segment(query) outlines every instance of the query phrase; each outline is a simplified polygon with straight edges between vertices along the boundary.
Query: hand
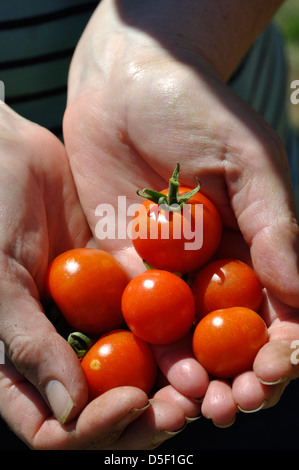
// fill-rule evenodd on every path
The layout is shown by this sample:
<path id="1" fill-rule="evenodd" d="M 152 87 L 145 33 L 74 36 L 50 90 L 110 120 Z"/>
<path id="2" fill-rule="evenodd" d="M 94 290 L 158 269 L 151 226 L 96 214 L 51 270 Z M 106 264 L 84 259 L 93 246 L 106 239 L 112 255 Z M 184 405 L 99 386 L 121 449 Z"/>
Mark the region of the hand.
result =
<path id="1" fill-rule="evenodd" d="M 60 252 L 92 243 L 91 234 L 80 206 L 66 156 L 64 147 L 60 141 L 48 131 L 20 117 L 5 105 L 0 104 L 0 197 L 1 217 L 0 240 L 0 339 L 4 342 L 6 354 L 5 363 L 0 365 L 0 413 L 14 433 L 33 449 L 55 449 L 126 448 L 122 446 L 152 447 L 172 436 L 172 432 L 184 427 L 185 416 L 181 408 L 152 398 L 149 407 L 147 395 L 139 389 L 128 387 L 116 389 L 87 404 L 87 388 L 83 372 L 75 354 L 65 340 L 57 332 L 44 313 L 40 301 L 44 291 L 45 275 L 49 261 Z M 189 401 L 189 412 L 197 414 L 199 410 L 196 403 L 191 411 Z"/>
<path id="2" fill-rule="evenodd" d="M 298 378 L 298 367 L 292 357 L 297 353 L 291 347 L 292 341 L 299 337 L 298 311 L 275 298 L 269 291 L 265 290 L 265 295 L 262 307 L 261 315 L 267 323 L 270 338 L 268 343 L 260 350 L 254 362 L 253 370 L 240 374 L 233 379 L 231 384 L 224 380 L 215 380 L 211 382 L 202 405 L 202 414 L 214 420 L 218 426 L 226 427 L 234 422 L 237 411 L 251 412 L 272 407 L 278 402 L 285 388 L 292 379 Z M 250 251 L 240 233 L 227 230 L 224 235 L 218 251 L 218 257 L 235 257 L 251 264 Z"/>
<path id="3" fill-rule="evenodd" d="M 183 395 L 198 398 L 203 396 L 202 413 L 213 420 L 217 425 L 224 426 L 232 422 L 239 407 L 245 410 L 257 409 L 267 398 L 268 407 L 276 402 L 288 380 L 297 377 L 299 368 L 290 364 L 290 342 L 299 337 L 297 310 L 299 306 L 298 245 L 298 226 L 286 155 L 278 138 L 266 122 L 230 91 L 197 45 L 202 43 L 190 39 L 195 30 L 190 27 L 191 34 L 183 26 L 185 11 L 170 22 L 161 6 L 158 16 L 153 9 L 145 15 L 143 3 L 127 2 L 128 14 L 118 1 L 104 0 L 93 16 L 77 48 L 70 71 L 68 105 L 64 121 L 64 134 L 66 147 L 80 200 L 95 239 L 98 220 L 95 209 L 100 203 L 108 203 L 117 208 L 117 196 L 126 195 L 127 206 L 136 202 L 136 188 L 150 187 L 159 189 L 167 187 L 167 181 L 178 160 L 182 166 L 181 183 L 193 185 L 196 176 L 200 178 L 203 192 L 214 202 L 220 211 L 224 227 L 234 237 L 239 237 L 268 295 L 263 312 L 272 340 L 260 352 L 255 362 L 254 371 L 236 377 L 232 387 L 226 381 L 214 380 L 209 383 L 200 365 L 193 360 L 190 352 L 177 350 L 177 346 L 154 348 L 161 367 L 174 389 Z M 134 251 L 130 240 L 99 240 L 98 245 L 114 253 L 133 275 L 144 269 Z M 277 381 L 286 377 L 286 382 L 275 385 L 263 385 Z M 199 376 L 197 382 L 190 380 L 191 376 Z M 220 76 L 229 76 L 227 71 Z"/>

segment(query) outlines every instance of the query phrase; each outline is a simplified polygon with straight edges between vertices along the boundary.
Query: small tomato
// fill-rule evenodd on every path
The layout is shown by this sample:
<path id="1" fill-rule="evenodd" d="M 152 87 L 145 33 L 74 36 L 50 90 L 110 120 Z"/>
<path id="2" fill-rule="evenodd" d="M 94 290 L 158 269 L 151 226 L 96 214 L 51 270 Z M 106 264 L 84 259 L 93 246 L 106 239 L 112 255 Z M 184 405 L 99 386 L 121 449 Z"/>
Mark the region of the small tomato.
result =
<path id="1" fill-rule="evenodd" d="M 136 212 L 132 224 L 132 239 L 135 250 L 145 262 L 157 269 L 180 273 L 186 273 L 194 270 L 208 261 L 215 252 L 220 242 L 222 230 L 222 225 L 219 213 L 213 203 L 205 196 L 199 192 L 200 184 L 193 190 L 187 187 L 179 186 L 179 164 L 175 170 L 169 182 L 169 188 L 159 192 L 147 189 L 137 193 L 146 199 Z"/>
<path id="2" fill-rule="evenodd" d="M 212 262 L 203 267 L 196 276 L 192 288 L 196 304 L 197 314 L 200 319 L 208 313 L 218 309 L 233 307 L 246 307 L 258 312 L 262 303 L 263 293 L 263 288 L 257 276 L 251 267 L 242 261 L 235 259 L 221 259 Z"/>
<path id="3" fill-rule="evenodd" d="M 88 385 L 90 399 L 93 399 L 105 392 L 113 388 L 123 386 L 132 386 L 137 387 L 149 394 L 154 385 L 157 374 L 157 366 L 151 349 L 149 345 L 138 338 L 132 332 L 125 330 L 112 331 L 104 335 L 91 347 L 82 360 L 81 363 Z"/>
<path id="4" fill-rule="evenodd" d="M 234 308 L 220 309 L 208 314 L 202 318 L 196 327 L 193 336 L 193 350 L 195 357 L 208 373 L 219 378 L 231 378 L 244 371 L 252 368 L 253 362 L 258 351 L 269 339 L 268 331 L 265 322 L 257 313 L 250 309 L 242 307 L 232 307 Z"/>
<path id="5" fill-rule="evenodd" d="M 128 275 L 112 255 L 104 251 L 90 248 L 78 248 L 62 253 L 52 261 L 48 269 L 47 278 L 47 289 L 54 301 L 69 324 L 77 330 L 93 336 L 97 336 L 109 330 L 121 327 L 124 323 L 121 308 L 121 299 L 123 291 L 129 281 Z"/>
<path id="6" fill-rule="evenodd" d="M 146 342 L 153 344 L 167 344 L 176 341 L 185 335 L 190 329 L 195 319 L 195 304 L 191 289 L 186 282 L 176 275 L 167 271 L 159 270 L 149 270 L 138 275 L 130 281 L 124 291 L 122 299 L 122 311 L 126 322 L 131 331 Z"/>

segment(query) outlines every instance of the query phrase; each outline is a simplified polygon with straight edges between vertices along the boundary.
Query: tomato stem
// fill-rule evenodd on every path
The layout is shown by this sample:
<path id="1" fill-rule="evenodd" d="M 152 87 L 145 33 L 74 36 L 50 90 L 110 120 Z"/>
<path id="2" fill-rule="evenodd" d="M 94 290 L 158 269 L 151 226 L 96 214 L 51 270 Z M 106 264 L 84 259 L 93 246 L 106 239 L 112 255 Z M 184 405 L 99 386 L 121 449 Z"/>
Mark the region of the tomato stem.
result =
<path id="1" fill-rule="evenodd" d="M 68 342 L 75 352 L 78 358 L 81 359 L 85 356 L 87 352 L 93 344 L 95 342 L 81 332 L 74 332 L 69 335 L 67 340 Z"/>
<path id="2" fill-rule="evenodd" d="M 156 268 L 155 267 L 151 265 L 144 260 L 143 259 L 143 263 L 147 270 L 151 270 Z"/>
<path id="3" fill-rule="evenodd" d="M 174 171 L 172 176 L 169 181 L 169 189 L 167 198 L 167 202 L 169 206 L 171 206 L 175 204 L 178 204 L 179 190 L 179 175 L 180 167 L 178 162 L 177 165 Z"/>
<path id="4" fill-rule="evenodd" d="M 170 180 L 169 181 L 169 185 L 168 194 L 164 194 L 150 189 L 146 188 L 141 191 L 137 190 L 138 195 L 147 199 L 159 205 L 164 209 L 170 211 L 180 211 L 186 202 L 200 190 L 201 184 L 200 180 L 196 177 L 198 183 L 197 187 L 190 191 L 180 196 L 179 193 L 179 187 L 180 185 L 179 180 L 180 166 L 178 162 Z"/>

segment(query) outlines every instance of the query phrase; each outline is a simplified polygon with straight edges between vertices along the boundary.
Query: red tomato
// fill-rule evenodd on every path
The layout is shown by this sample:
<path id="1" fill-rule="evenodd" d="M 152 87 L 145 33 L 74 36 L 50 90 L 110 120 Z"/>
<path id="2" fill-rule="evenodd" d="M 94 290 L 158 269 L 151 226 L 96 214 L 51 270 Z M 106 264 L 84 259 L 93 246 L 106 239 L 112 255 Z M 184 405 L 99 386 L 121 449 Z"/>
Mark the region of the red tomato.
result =
<path id="1" fill-rule="evenodd" d="M 268 341 L 269 337 L 266 325 L 262 318 L 255 312 L 250 309 L 242 307 L 235 307 L 231 308 L 217 310 L 206 315 L 198 324 L 194 332 L 193 339 L 193 350 L 195 357 L 208 373 L 219 378 L 231 378 L 244 371 L 251 369 L 256 355 L 260 348 Z"/>
<path id="2" fill-rule="evenodd" d="M 88 248 L 78 248 L 63 253 L 53 260 L 48 269 L 47 282 L 47 288 L 51 296 L 63 315 L 72 327 L 87 334 L 97 336 L 109 330 L 121 327 L 124 323 L 121 308 L 121 299 L 124 289 L 129 282 L 129 278 L 125 271 L 111 254 L 100 250 Z"/>
<path id="3" fill-rule="evenodd" d="M 158 270 L 149 270 L 133 278 L 127 286 L 123 294 L 122 301 L 122 307 L 123 315 L 128 326 L 132 332 L 145 341 L 152 344 L 167 344 L 176 341 L 185 335 L 191 328 L 195 318 L 195 304 L 191 289 L 183 280 L 174 274 L 166 271 Z"/>
<path id="4" fill-rule="evenodd" d="M 178 186 L 178 166 L 170 180 L 170 187 L 158 193 L 148 190 L 143 190 L 142 197 L 149 197 L 136 212 L 132 224 L 132 239 L 134 247 L 140 257 L 150 265 L 157 269 L 167 270 L 172 272 L 185 273 L 193 270 L 207 262 L 215 252 L 220 242 L 222 230 L 222 225 L 219 213 L 213 203 L 204 195 L 195 191 L 199 189 L 191 190 L 191 188 Z M 182 196 L 190 192 L 194 193 L 179 211 L 168 210 L 175 204 L 180 205 Z M 174 195 L 168 203 L 163 202 L 163 195 L 169 195 L 172 190 Z M 173 183 L 175 189 L 171 190 Z"/>
<path id="5" fill-rule="evenodd" d="M 258 312 L 262 303 L 263 293 L 263 288 L 257 276 L 251 267 L 241 261 L 234 259 L 221 259 L 210 263 L 202 268 L 195 278 L 192 288 L 195 299 L 197 311 L 197 315 L 201 318 L 208 313 L 218 309 L 241 306 L 246 307 Z"/>
<path id="6" fill-rule="evenodd" d="M 141 389 L 148 394 L 154 386 L 157 374 L 157 366 L 151 349 L 149 345 L 138 338 L 132 332 L 125 330 L 117 330 L 109 333 L 100 338 L 91 348 L 84 357 L 81 362 L 82 367 L 88 384 L 90 399 L 94 399 L 101 394 L 113 388 L 121 386 L 133 386 Z"/>

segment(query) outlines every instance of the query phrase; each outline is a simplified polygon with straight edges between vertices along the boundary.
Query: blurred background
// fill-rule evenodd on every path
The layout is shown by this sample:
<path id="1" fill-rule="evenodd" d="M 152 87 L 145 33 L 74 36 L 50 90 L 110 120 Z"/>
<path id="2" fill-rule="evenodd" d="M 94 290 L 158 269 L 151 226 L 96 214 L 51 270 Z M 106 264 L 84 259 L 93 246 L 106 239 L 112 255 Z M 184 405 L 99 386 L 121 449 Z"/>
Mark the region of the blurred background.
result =
<path id="1" fill-rule="evenodd" d="M 288 86 L 287 93 L 287 97 L 290 117 L 297 131 L 298 138 L 299 140 L 299 104 L 295 105 L 291 103 L 290 98 L 291 92 L 295 90 L 290 90 L 290 85 L 293 80 L 299 80 L 299 0 L 287 0 L 277 13 L 275 19 L 275 23 L 279 28 L 285 41 L 286 57 L 288 62 L 289 74 L 287 81 Z"/>

